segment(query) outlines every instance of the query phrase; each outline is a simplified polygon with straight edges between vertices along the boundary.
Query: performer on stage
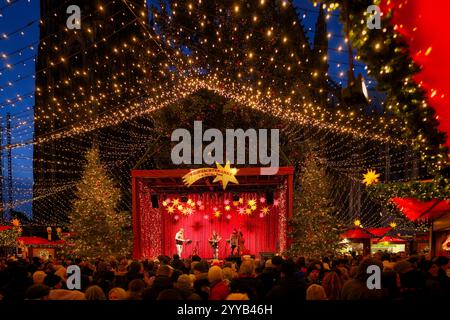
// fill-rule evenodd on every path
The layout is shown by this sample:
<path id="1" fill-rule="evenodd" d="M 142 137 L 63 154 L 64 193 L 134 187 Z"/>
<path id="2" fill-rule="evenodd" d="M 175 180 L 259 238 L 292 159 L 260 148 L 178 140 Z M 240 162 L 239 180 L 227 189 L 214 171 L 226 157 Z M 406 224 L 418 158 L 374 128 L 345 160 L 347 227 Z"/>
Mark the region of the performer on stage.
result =
<path id="1" fill-rule="evenodd" d="M 184 235 L 184 230 L 182 227 L 176 234 L 175 236 L 177 252 L 178 255 L 181 259 L 181 256 L 183 248 L 184 240 L 185 242 Z"/>
<path id="2" fill-rule="evenodd" d="M 218 259 L 219 253 L 219 240 L 220 242 L 222 238 L 218 235 L 216 231 L 213 231 L 211 238 L 210 237 L 209 242 L 213 250 L 213 257 L 214 259 Z"/>
<path id="3" fill-rule="evenodd" d="M 238 236 L 238 247 L 237 252 L 238 250 L 238 255 L 241 255 L 246 251 L 245 246 L 245 240 L 242 232 L 240 228 L 239 227 Z"/>
<path id="4" fill-rule="evenodd" d="M 236 248 L 238 244 L 238 233 L 236 229 L 234 228 L 231 236 L 230 239 L 231 255 L 234 255 L 234 251 Z"/>

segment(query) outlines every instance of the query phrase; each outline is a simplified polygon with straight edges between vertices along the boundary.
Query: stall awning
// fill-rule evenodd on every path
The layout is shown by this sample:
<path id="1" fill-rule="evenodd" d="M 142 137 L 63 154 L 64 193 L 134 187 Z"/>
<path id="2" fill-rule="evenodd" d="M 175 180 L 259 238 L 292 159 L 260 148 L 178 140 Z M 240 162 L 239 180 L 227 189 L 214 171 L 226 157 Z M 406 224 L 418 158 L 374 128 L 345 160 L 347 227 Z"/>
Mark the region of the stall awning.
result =
<path id="1" fill-rule="evenodd" d="M 403 239 L 395 237 L 387 236 L 385 236 L 379 239 L 374 239 L 375 244 L 376 243 L 381 242 L 398 243 L 406 243 L 407 241 Z"/>
<path id="2" fill-rule="evenodd" d="M 360 227 L 353 229 L 349 230 L 343 234 L 341 234 L 342 239 L 343 238 L 350 239 L 369 239 L 373 237 L 369 232 L 362 228 L 358 228 Z"/>
<path id="3" fill-rule="evenodd" d="M 429 219 L 430 220 L 434 220 L 438 219 L 447 214 L 450 214 L 450 200 L 442 200 L 436 199 L 429 201 L 424 202 L 413 198 L 394 198 L 390 201 L 394 202 L 399 209 L 409 220 L 414 221 Z"/>
<path id="4" fill-rule="evenodd" d="M 392 228 L 390 227 L 386 227 L 384 228 L 370 228 L 366 229 L 368 232 L 377 237 L 382 237 L 386 235 L 386 234 L 392 230 Z"/>
<path id="5" fill-rule="evenodd" d="M 44 238 L 33 236 L 22 236 L 24 237 L 19 237 L 17 241 L 22 242 L 26 245 L 37 246 L 52 246 L 61 245 L 65 243 L 63 240 L 50 241 Z"/>

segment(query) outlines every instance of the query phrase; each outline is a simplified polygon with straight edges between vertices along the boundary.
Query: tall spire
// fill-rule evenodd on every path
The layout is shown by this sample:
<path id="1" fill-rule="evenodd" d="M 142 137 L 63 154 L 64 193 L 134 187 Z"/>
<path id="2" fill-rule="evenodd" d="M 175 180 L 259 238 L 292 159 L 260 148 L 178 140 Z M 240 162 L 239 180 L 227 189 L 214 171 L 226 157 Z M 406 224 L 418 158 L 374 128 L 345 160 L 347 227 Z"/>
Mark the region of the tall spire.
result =
<path id="1" fill-rule="evenodd" d="M 326 104 L 327 92 L 327 74 L 329 66 L 328 65 L 328 43 L 327 30 L 326 17 L 323 4 L 321 2 L 319 5 L 319 14 L 316 22 L 314 40 L 313 54 L 314 64 L 313 78 L 314 80 L 314 89 L 317 95 L 317 101 L 322 104 Z"/>

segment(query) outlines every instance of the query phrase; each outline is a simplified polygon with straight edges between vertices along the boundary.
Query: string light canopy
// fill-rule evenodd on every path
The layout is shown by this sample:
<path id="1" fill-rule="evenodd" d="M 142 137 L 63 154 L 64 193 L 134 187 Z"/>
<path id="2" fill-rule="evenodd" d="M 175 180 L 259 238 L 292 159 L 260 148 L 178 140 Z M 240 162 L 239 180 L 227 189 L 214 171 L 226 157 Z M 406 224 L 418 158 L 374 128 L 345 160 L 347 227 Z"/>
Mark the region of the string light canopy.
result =
<path id="1" fill-rule="evenodd" d="M 343 106 L 335 109 L 335 101 L 328 96 L 329 89 L 320 79 L 330 77 L 327 69 L 318 69 L 314 63 L 314 48 L 309 44 L 299 18 L 290 1 L 276 2 L 277 10 L 268 10 L 271 1 L 251 1 L 250 7 L 239 1 L 230 6 L 226 3 L 215 3 L 214 7 L 203 1 L 170 1 L 170 7 L 150 7 L 151 27 L 147 23 L 146 12 L 130 1 L 108 1 L 97 6 L 83 21 L 87 24 L 94 18 L 103 21 L 95 27 L 81 28 L 75 36 L 85 40 L 84 47 L 72 41 L 69 30 L 50 32 L 38 43 L 27 44 L 22 51 L 30 51 L 30 59 L 34 59 L 37 47 L 48 54 L 29 77 L 48 77 L 69 66 L 75 72 L 56 76 L 52 81 L 36 88 L 37 108 L 29 108 L 26 112 L 14 114 L 13 142 L 2 149 L 12 149 L 19 158 L 21 150 L 34 146 L 44 158 L 34 158 L 34 167 L 22 168 L 41 175 L 54 172 L 58 177 L 57 181 L 42 181 L 40 191 L 16 189 L 16 193 L 23 193 L 29 199 L 17 201 L 14 206 L 39 198 L 40 210 L 52 209 L 42 219 L 58 223 L 64 220 L 62 216 L 70 207 L 65 191 L 72 190 L 82 169 L 83 160 L 78 156 L 87 150 L 93 134 L 102 140 L 106 164 L 117 171 L 122 189 L 126 190 L 129 186 L 122 181 L 130 175 L 124 166 L 132 154 L 142 153 L 142 146 L 155 132 L 153 123 L 142 121 L 202 90 L 209 90 L 243 107 L 275 117 L 286 123 L 282 130 L 296 139 L 318 138 L 320 153 L 326 155 L 327 166 L 343 178 L 360 184 L 362 169 L 384 167 L 386 158 L 379 158 L 379 146 L 392 146 L 389 157 L 392 171 L 404 172 L 402 167 L 413 164 L 415 153 L 408 149 L 408 141 L 402 138 L 404 122 L 393 116 L 368 117 Z M 362 206 L 367 216 L 363 223 L 376 226 L 388 220 L 372 213 L 370 202 L 364 199 Z M 41 26 L 49 25 L 57 11 L 56 7 L 38 21 Z M 17 36 L 28 27 L 25 23 L 22 30 L 17 29 L 7 33 L 8 38 Z M 44 128 L 32 139 L 33 123 Z M 6 107 L 16 103 L 21 96 L 4 102 Z M 326 52 L 321 52 L 320 60 L 330 63 Z M 132 142 L 128 139 L 126 126 L 132 127 Z M 6 68 L 11 72 L 20 67 L 20 63 Z M 5 56 L 9 58 L 21 51 L 13 50 Z M 320 91 L 326 93 L 326 100 L 318 99 Z M 354 217 L 341 217 L 350 223 Z M 342 192 L 338 197 L 344 198 L 349 195 Z M 367 146 L 366 141 L 372 141 L 374 145 Z M 333 4 L 328 7 L 332 9 L 339 6 Z M 89 63 L 81 63 L 88 58 Z"/>

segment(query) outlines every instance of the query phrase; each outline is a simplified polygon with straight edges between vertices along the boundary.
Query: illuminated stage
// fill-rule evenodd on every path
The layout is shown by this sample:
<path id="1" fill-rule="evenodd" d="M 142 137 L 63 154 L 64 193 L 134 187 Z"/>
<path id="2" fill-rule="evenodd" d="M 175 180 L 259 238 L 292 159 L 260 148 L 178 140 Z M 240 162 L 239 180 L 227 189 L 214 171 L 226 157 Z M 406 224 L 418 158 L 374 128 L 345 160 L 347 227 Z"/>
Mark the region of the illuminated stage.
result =
<path id="1" fill-rule="evenodd" d="M 211 178 L 204 178 L 187 188 L 181 178 L 191 170 L 132 170 L 133 229 L 134 237 L 133 257 L 137 259 L 142 258 L 153 258 L 162 254 L 171 256 L 176 253 L 175 234 L 181 228 L 185 228 L 185 239 L 191 239 L 192 243 L 185 246 L 182 256 L 184 258 L 196 253 L 203 258 L 211 258 L 213 253 L 208 241 L 214 230 L 222 237 L 219 247 L 219 259 L 230 256 L 230 248 L 226 241 L 230 236 L 234 228 L 242 230 L 245 249 L 242 253 L 258 256 L 262 253 L 274 253 L 283 251 L 287 244 L 287 221 L 292 215 L 293 167 L 280 167 L 276 175 L 261 175 L 260 168 L 240 168 L 236 175 L 239 184 L 228 184 L 227 189 L 223 191 L 221 185 L 212 182 Z"/>

